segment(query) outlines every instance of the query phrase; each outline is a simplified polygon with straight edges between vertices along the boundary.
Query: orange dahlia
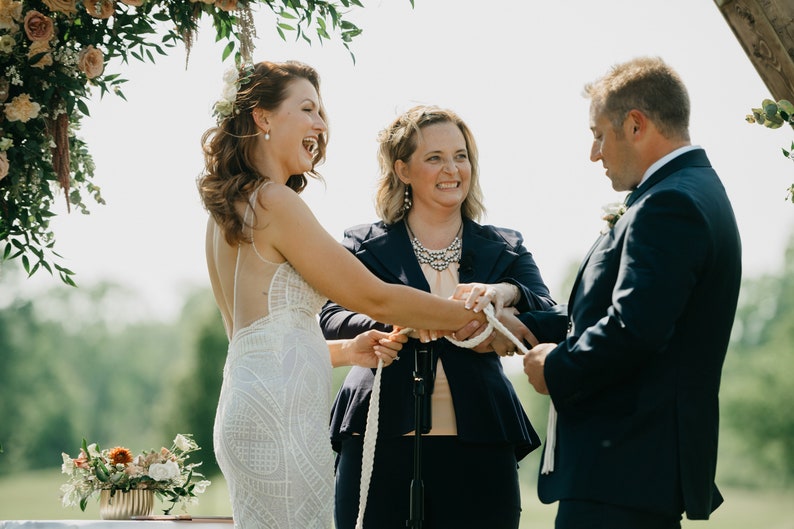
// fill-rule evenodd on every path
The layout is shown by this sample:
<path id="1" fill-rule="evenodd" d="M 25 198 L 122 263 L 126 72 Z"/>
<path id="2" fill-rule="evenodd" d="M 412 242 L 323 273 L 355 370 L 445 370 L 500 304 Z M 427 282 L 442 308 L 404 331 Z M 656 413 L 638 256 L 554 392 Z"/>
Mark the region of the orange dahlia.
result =
<path id="1" fill-rule="evenodd" d="M 133 458 L 131 452 L 127 448 L 121 447 L 115 447 L 109 451 L 109 456 L 111 464 L 115 465 L 118 464 L 127 464 L 131 462 Z"/>

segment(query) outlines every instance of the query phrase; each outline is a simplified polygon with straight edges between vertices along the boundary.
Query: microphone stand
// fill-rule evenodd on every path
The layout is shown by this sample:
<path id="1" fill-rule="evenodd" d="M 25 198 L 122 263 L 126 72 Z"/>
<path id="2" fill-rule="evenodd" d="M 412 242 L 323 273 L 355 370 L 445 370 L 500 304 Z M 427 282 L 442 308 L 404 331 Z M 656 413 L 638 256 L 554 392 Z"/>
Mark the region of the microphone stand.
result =
<path id="1" fill-rule="evenodd" d="M 413 375 L 415 403 L 415 421 L 413 471 L 413 478 L 410 485 L 410 497 L 409 518 L 406 522 L 406 527 L 410 529 L 421 529 L 424 521 L 424 485 L 422 479 L 422 447 L 421 436 L 431 430 L 431 404 L 430 397 L 433 391 L 434 377 L 434 369 L 432 346 L 420 343 L 415 349 L 415 365 Z"/>

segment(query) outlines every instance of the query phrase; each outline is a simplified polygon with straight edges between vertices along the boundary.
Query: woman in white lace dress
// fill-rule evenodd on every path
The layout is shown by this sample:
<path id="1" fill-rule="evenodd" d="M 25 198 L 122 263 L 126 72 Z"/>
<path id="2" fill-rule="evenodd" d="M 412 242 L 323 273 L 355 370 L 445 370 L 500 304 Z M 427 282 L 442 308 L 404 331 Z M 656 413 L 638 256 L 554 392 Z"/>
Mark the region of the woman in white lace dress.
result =
<path id="1" fill-rule="evenodd" d="M 206 169 L 198 181 L 201 198 L 210 215 L 206 237 L 207 262 L 212 286 L 230 341 L 215 425 L 214 446 L 218 462 L 229 485 L 236 527 L 247 529 L 329 529 L 333 507 L 333 457 L 327 430 L 331 399 L 331 368 L 337 365 L 376 365 L 379 358 L 390 364 L 405 339 L 374 331 L 356 339 L 325 342 L 315 316 L 327 298 L 379 320 L 404 327 L 456 330 L 483 316 L 466 310 L 462 302 L 450 301 L 412 288 L 382 283 L 323 229 L 299 195 L 325 154 L 327 127 L 319 91 L 319 77 L 311 67 L 292 61 L 284 63 L 264 62 L 245 67 L 228 77 L 224 100 L 215 105 L 219 123 L 202 138 Z"/>

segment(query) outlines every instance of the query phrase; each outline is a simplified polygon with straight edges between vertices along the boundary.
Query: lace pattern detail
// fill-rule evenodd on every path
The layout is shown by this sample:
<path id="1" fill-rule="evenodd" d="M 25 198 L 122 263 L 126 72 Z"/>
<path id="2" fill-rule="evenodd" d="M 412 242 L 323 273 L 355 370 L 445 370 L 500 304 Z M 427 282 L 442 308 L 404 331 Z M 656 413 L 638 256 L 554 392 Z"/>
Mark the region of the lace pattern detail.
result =
<path id="1" fill-rule="evenodd" d="M 315 317 L 325 301 L 288 263 L 283 263 L 274 275 L 268 291 L 268 315 L 235 332 L 229 347 L 214 429 L 214 442 L 217 460 L 229 486 L 235 526 L 241 529 L 329 529 L 333 506 L 333 457 L 327 432 L 328 415 L 331 405 L 331 366 L 327 346 Z"/>

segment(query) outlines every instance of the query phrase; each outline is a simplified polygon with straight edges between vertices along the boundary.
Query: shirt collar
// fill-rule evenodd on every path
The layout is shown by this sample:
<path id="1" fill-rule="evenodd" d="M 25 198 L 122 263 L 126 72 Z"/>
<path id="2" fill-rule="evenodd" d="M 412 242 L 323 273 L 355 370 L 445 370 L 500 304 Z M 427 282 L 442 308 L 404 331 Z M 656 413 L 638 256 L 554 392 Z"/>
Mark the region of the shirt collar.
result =
<path id="1" fill-rule="evenodd" d="M 655 162 L 646 170 L 640 182 L 637 187 L 638 187 L 645 183 L 651 175 L 664 165 L 675 158 L 685 153 L 696 149 L 700 149 L 701 147 L 697 145 L 687 145 L 672 151 Z"/>

